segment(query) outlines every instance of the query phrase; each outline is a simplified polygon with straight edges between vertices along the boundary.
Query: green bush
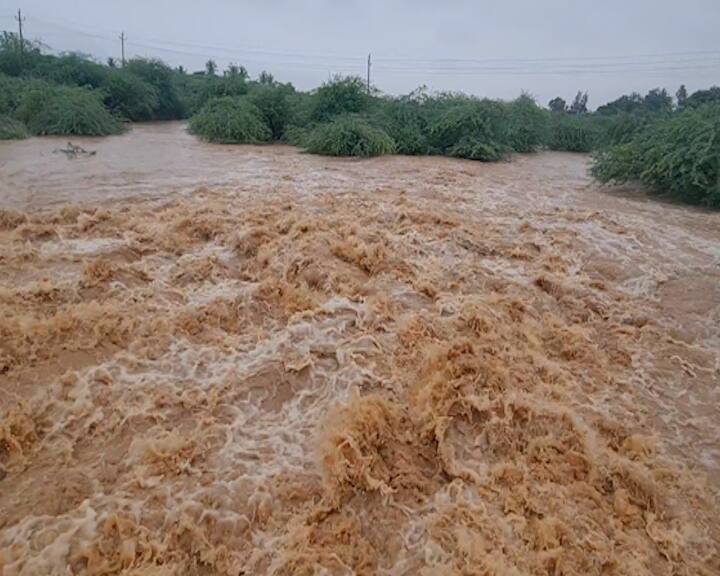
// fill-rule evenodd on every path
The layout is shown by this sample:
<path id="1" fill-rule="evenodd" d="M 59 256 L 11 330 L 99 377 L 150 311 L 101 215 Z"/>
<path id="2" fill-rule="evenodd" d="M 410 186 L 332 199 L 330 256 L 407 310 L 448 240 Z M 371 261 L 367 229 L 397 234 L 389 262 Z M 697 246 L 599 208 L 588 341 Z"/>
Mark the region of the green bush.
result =
<path id="1" fill-rule="evenodd" d="M 19 76 L 25 71 L 34 67 L 37 62 L 43 58 L 40 50 L 39 43 L 33 42 L 26 39 L 23 40 L 23 49 L 22 54 L 19 49 L 20 45 L 18 34 L 6 31 L 0 32 L 0 74 L 6 74 L 12 76 Z"/>
<path id="2" fill-rule="evenodd" d="M 548 142 L 548 148 L 552 150 L 587 153 L 595 149 L 599 141 L 601 134 L 598 125 L 590 115 L 583 115 L 553 114 L 550 123 Z"/>
<path id="3" fill-rule="evenodd" d="M 639 113 L 618 113 L 611 116 L 602 116 L 598 115 L 593 118 L 598 132 L 596 146 L 601 148 L 629 142 L 634 136 L 652 122 L 659 119 L 659 117 L 651 114 L 641 112 Z"/>
<path id="4" fill-rule="evenodd" d="M 27 129 L 23 123 L 8 115 L 0 114 L 0 140 L 22 139 L 28 136 Z"/>
<path id="5" fill-rule="evenodd" d="M 17 118 L 25 124 L 31 133 L 38 135 L 82 135 L 97 136 L 121 133 L 124 129 L 123 123 L 104 108 L 101 93 L 84 88 L 47 85 L 41 88 L 32 88 L 24 94 L 15 113 Z"/>
<path id="6" fill-rule="evenodd" d="M 592 174 L 602 182 L 620 183 L 637 180 L 658 192 L 670 194 L 685 201 L 720 208 L 720 104 L 712 104 L 696 109 L 690 109 L 676 115 L 658 120 L 650 124 L 633 137 L 629 142 L 611 147 L 595 155 Z"/>
<path id="7" fill-rule="evenodd" d="M 310 153 L 332 156 L 352 156 L 367 157 L 395 153 L 395 144 L 391 137 L 384 131 L 371 125 L 367 121 L 357 117 L 343 116 L 326 123 L 320 124 L 308 133 L 301 141 L 302 146 Z"/>
<path id="8" fill-rule="evenodd" d="M 697 108 L 704 105 L 714 103 L 720 103 L 720 87 L 714 86 L 704 90 L 699 90 L 690 95 L 683 104 L 684 107 L 689 108 Z"/>
<path id="9" fill-rule="evenodd" d="M 108 67 L 97 63 L 79 54 L 70 54 L 57 57 L 45 56 L 40 59 L 31 70 L 32 76 L 46 80 L 50 82 L 71 86 L 98 88 L 104 84 L 110 71 Z"/>
<path id="10" fill-rule="evenodd" d="M 272 132 L 265 122 L 261 112 L 254 104 L 244 97 L 223 97 L 208 101 L 189 121 L 189 131 L 210 142 L 229 144 L 258 143 L 270 141 L 272 137 Z"/>
<path id="11" fill-rule="evenodd" d="M 17 107 L 26 89 L 27 83 L 25 80 L 0 73 L 0 114 L 12 114 Z"/>
<path id="12" fill-rule="evenodd" d="M 486 100 L 479 100 L 463 97 L 454 97 L 445 103 L 433 104 L 435 111 L 429 124 L 428 139 L 432 152 L 476 160 L 499 160 L 512 152 L 509 135 L 509 118 L 506 105 L 502 102 Z"/>
<path id="13" fill-rule="evenodd" d="M 534 152 L 546 142 L 549 114 L 538 106 L 533 98 L 524 94 L 507 105 L 508 110 L 507 143 L 515 152 L 525 153 Z"/>
<path id="14" fill-rule="evenodd" d="M 136 58 L 129 61 L 123 70 L 137 76 L 153 87 L 157 95 L 157 105 L 153 112 L 153 119 L 160 120 L 168 120 L 184 118 L 186 114 L 174 80 L 174 71 L 161 61 L 149 59 Z"/>
<path id="15" fill-rule="evenodd" d="M 331 119 L 335 116 L 365 112 L 370 104 L 370 98 L 367 92 L 367 88 L 363 80 L 357 77 L 336 77 L 331 81 L 324 84 L 313 93 L 313 102 L 312 121 L 323 122 Z"/>
<path id="16" fill-rule="evenodd" d="M 388 98 L 381 101 L 378 112 L 373 117 L 373 124 L 381 126 L 396 143 L 396 152 L 400 154 L 417 155 L 429 153 L 427 117 L 424 104 L 425 100 L 424 94 L 416 92 L 399 98 Z"/>
<path id="17" fill-rule="evenodd" d="M 292 113 L 291 104 L 289 98 L 294 91 L 291 85 L 273 84 L 259 84 L 254 87 L 250 93 L 248 98 L 260 111 L 266 123 L 271 130 L 273 139 L 278 140 L 282 139 L 286 128 L 290 121 Z"/>
<path id="18" fill-rule="evenodd" d="M 157 92 L 154 87 L 134 74 L 118 70 L 110 73 L 103 86 L 103 90 L 105 94 L 104 103 L 110 110 L 117 112 L 126 118 L 133 121 L 143 121 L 153 119 L 154 114 L 159 105 L 159 100 Z"/>

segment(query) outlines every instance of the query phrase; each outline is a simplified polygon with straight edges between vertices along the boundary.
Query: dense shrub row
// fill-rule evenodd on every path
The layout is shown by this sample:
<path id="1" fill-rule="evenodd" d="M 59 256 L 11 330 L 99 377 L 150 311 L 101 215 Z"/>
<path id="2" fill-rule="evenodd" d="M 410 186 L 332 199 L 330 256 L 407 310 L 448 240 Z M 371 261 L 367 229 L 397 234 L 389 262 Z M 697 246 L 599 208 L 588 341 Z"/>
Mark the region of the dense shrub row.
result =
<path id="1" fill-rule="evenodd" d="M 339 116 L 317 126 L 301 139 L 300 144 L 308 151 L 312 153 L 333 156 L 350 156 L 367 157 L 395 153 L 395 142 L 385 131 L 372 125 L 360 117 L 345 115 Z"/>
<path id="2" fill-rule="evenodd" d="M 601 182 L 618 182 L 639 181 L 656 191 L 673 195 L 686 201 L 720 208 L 720 104 L 706 104 L 696 108 L 691 107 L 678 113 L 647 124 L 626 142 L 606 148 L 596 153 L 592 172 Z"/>
<path id="3" fill-rule="evenodd" d="M 254 81 L 242 66 L 232 65 L 219 77 L 215 63 L 209 60 L 205 71 L 188 74 L 182 68 L 172 69 L 158 60 L 132 59 L 121 69 L 113 62 L 104 65 L 78 55 L 50 56 L 28 41 L 21 56 L 17 37 L 6 32 L 0 35 L 0 139 L 21 138 L 28 134 L 106 135 L 121 132 L 125 122 L 190 118 L 189 130 L 206 141 L 221 143 L 259 143 L 285 140 L 312 153 L 342 156 L 370 156 L 393 153 L 423 155 L 436 154 L 483 161 L 494 161 L 543 148 L 574 152 L 594 152 L 594 175 L 606 182 L 637 180 L 662 191 L 680 195 L 691 201 L 717 206 L 717 118 L 720 105 L 720 88 L 715 87 L 688 95 L 682 86 L 675 101 L 665 90 L 655 89 L 643 96 L 634 92 L 599 107 L 593 114 L 587 110 L 588 95 L 579 92 L 570 106 L 560 97 L 550 101 L 546 110 L 525 94 L 510 102 L 476 98 L 454 93 L 429 94 L 421 89 L 400 98 L 370 93 L 361 78 L 336 78 L 309 92 L 298 92 L 290 84 L 281 84 L 265 71 Z"/>
<path id="4" fill-rule="evenodd" d="M 226 96 L 209 100 L 189 121 L 189 131 L 208 141 L 228 144 L 259 143 L 271 141 L 272 132 L 258 107 L 247 99 L 241 97 Z"/>
<path id="5" fill-rule="evenodd" d="M 112 61 L 105 65 L 76 54 L 55 56 L 42 53 L 38 46 L 25 40 L 22 58 L 16 35 L 5 32 L 0 35 L 0 114 L 26 124 L 25 129 L 0 132 L 15 135 L 23 133 L 46 134 L 54 133 L 100 135 L 118 133 L 125 121 L 165 120 L 186 118 L 196 113 L 209 101 L 215 98 L 249 95 L 260 111 L 274 138 L 281 138 L 290 113 L 285 96 L 295 93 L 292 86 L 275 83 L 267 72 L 257 81 L 251 81 L 242 67 L 233 67 L 232 73 L 221 77 L 203 74 L 187 74 L 181 69 L 172 69 L 161 61 L 141 58 L 132 59 L 121 69 Z M 41 114 L 36 110 L 39 100 L 38 91 L 47 93 L 44 97 L 49 107 L 48 112 Z M 61 113 L 57 108 L 67 106 L 67 112 Z"/>

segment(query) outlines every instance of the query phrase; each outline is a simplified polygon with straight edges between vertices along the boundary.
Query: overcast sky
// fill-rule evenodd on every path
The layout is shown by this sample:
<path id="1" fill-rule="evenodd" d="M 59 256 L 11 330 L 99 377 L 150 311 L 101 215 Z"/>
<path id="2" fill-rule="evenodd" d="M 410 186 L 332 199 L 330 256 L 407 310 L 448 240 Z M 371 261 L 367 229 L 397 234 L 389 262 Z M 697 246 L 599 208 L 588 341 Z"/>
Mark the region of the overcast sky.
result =
<path id="1" fill-rule="evenodd" d="M 492 1 L 432 0 L 226 0 L 70 0 L 2 0 L 0 24 L 3 29 L 17 29 L 12 12 L 21 7 L 25 17 L 26 37 L 41 40 L 54 50 L 80 50 L 101 59 L 120 56 L 120 30 L 127 35 L 126 55 L 154 56 L 189 69 L 199 69 L 210 56 L 223 68 L 231 61 L 244 65 L 253 76 L 264 69 L 304 90 L 315 86 L 334 73 L 366 75 L 367 52 L 372 52 L 372 83 L 382 91 L 395 94 L 406 93 L 423 84 L 434 90 L 458 90 L 486 97 L 511 98 L 526 90 L 544 104 L 558 94 L 570 100 L 577 90 L 588 90 L 592 108 L 623 93 L 663 86 L 674 92 L 682 82 L 691 90 L 720 83 L 720 0 L 496 0 Z"/>

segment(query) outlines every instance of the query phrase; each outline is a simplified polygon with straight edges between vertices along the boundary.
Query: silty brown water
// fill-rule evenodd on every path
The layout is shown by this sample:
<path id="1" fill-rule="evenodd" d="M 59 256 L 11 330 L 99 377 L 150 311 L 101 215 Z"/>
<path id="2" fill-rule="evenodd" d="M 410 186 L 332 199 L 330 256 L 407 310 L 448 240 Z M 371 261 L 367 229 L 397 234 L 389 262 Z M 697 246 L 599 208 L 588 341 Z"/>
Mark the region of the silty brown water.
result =
<path id="1" fill-rule="evenodd" d="M 713 574 L 718 572 L 720 231 L 718 214 L 650 200 L 634 189 L 600 190 L 587 175 L 587 157 L 553 152 L 519 157 L 508 163 L 485 164 L 442 158 L 387 157 L 364 161 L 320 158 L 284 146 L 224 147 L 197 142 L 177 123 L 143 125 L 120 137 L 71 140 L 97 155 L 70 160 L 53 152 L 67 141 L 47 138 L 0 144 L 0 307 L 0 477 L 0 574 Z"/>

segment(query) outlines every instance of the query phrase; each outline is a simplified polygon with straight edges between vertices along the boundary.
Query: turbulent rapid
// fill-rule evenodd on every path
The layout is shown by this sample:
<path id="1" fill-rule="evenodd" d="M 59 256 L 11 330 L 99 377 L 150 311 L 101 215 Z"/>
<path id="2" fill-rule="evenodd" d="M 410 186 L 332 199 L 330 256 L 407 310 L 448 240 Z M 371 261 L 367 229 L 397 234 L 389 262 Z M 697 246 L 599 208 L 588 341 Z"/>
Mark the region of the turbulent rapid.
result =
<path id="1" fill-rule="evenodd" d="M 46 138 L 0 145 L 0 415 L 0 576 L 77 574 L 192 575 L 288 574 L 481 575 L 711 575 L 720 572 L 720 443 L 720 221 L 716 214 L 655 202 L 631 190 L 602 191 L 587 178 L 585 157 L 548 152 L 491 165 L 441 158 L 386 157 L 365 161 L 317 158 L 286 147 L 220 147 L 192 141 L 178 124 L 137 127 L 129 134 L 105 140 L 77 139 L 94 157 L 71 159 L 50 153 L 58 144 Z"/>

